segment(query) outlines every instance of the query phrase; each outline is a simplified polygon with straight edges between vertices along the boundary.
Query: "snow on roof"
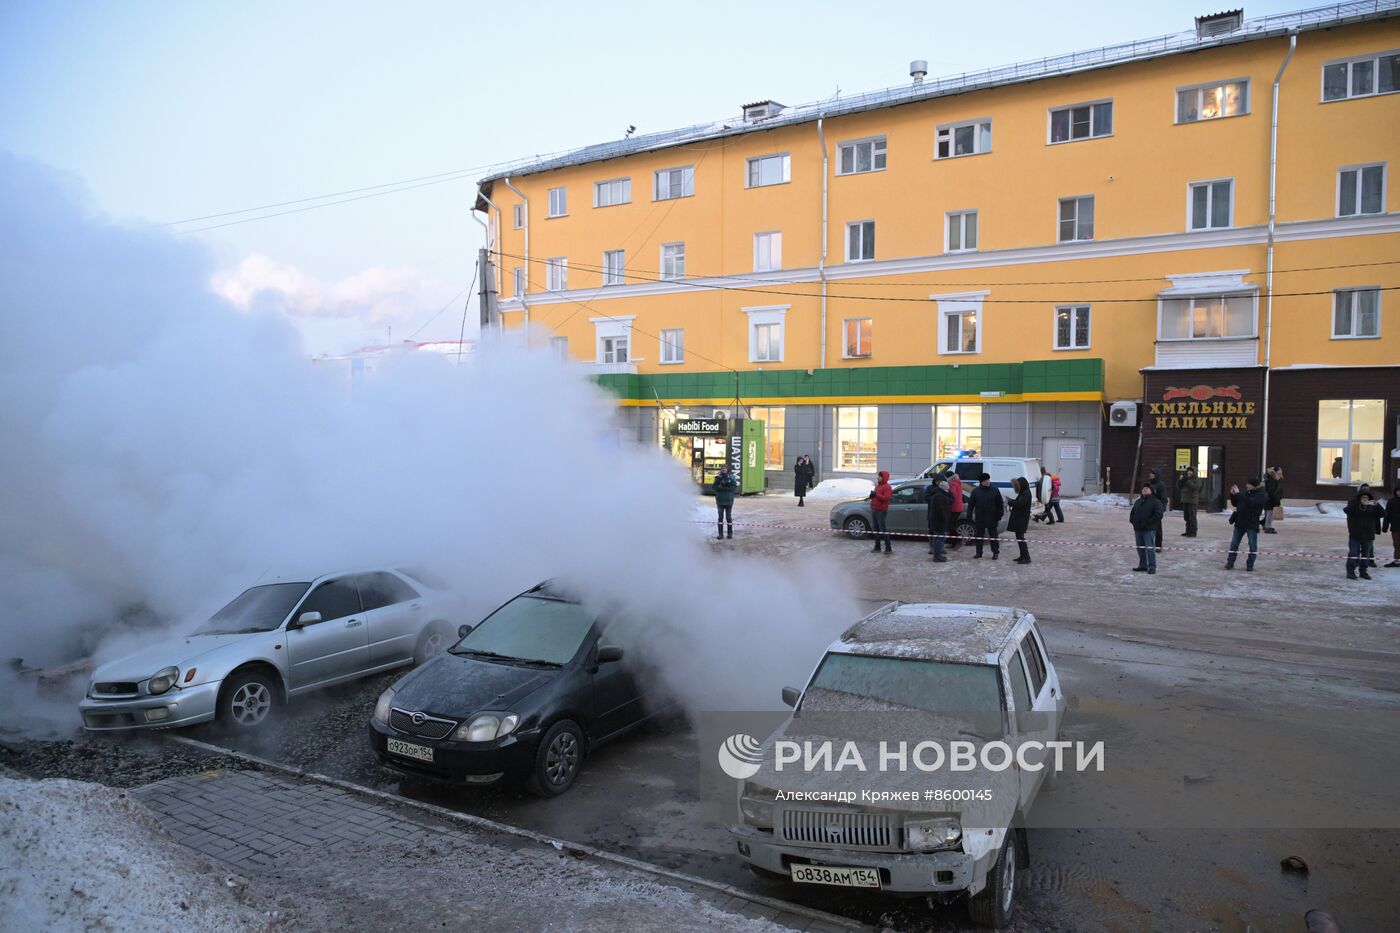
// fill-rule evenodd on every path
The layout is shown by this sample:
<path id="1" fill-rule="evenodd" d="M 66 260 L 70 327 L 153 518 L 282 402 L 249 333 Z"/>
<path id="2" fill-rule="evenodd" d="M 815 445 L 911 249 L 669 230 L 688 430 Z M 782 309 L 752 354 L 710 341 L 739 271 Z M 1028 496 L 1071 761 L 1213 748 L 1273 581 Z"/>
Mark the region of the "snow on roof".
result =
<path id="1" fill-rule="evenodd" d="M 845 653 L 920 658 L 968 663 L 985 663 L 997 656 L 1008 641 L 1016 625 L 1029 614 L 1024 610 L 1008 607 L 962 604 L 918 603 L 905 604 L 891 603 L 850 627 L 829 650 Z"/>

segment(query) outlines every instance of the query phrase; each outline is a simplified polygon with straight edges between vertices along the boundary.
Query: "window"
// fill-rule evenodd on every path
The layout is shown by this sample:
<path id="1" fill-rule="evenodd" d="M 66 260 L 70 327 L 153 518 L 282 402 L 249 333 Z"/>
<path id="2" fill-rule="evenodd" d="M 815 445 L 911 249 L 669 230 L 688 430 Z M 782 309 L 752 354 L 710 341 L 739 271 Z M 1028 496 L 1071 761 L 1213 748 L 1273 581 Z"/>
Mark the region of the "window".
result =
<path id="1" fill-rule="evenodd" d="M 666 169 L 655 172 L 655 200 L 664 200 L 692 196 L 694 192 L 694 170 L 692 166 Z"/>
<path id="2" fill-rule="evenodd" d="M 1379 288 L 1339 289 L 1334 292 L 1334 309 L 1332 335 L 1333 339 L 1346 338 L 1379 338 L 1380 314 L 1380 293 Z"/>
<path id="3" fill-rule="evenodd" d="M 990 152 L 992 147 L 992 123 L 990 119 L 985 119 L 945 125 L 937 128 L 936 137 L 935 158 L 940 159 Z"/>
<path id="4" fill-rule="evenodd" d="M 568 348 L 568 337 L 564 336 L 550 337 L 549 345 L 551 353 L 558 359 L 562 361 L 567 361 L 569 357 Z"/>
<path id="5" fill-rule="evenodd" d="M 1112 100 L 1070 106 L 1051 110 L 1049 117 L 1049 143 L 1057 143 L 1112 135 Z"/>
<path id="6" fill-rule="evenodd" d="M 838 407 L 834 409 L 836 441 L 833 468 L 838 471 L 876 473 L 877 463 L 878 406 L 861 406 L 857 407 Z"/>
<path id="7" fill-rule="evenodd" d="M 396 576 L 385 571 L 359 575 L 357 581 L 363 608 L 366 612 L 392 605 L 410 601 L 419 597 L 419 593 Z"/>
<path id="8" fill-rule="evenodd" d="M 551 291 L 563 291 L 567 289 L 567 259 L 563 257 L 557 257 L 546 260 L 547 276 L 547 288 Z"/>
<path id="9" fill-rule="evenodd" d="M 787 307 L 744 308 L 749 318 L 749 338 L 750 362 L 781 362 L 784 358 L 784 324 Z"/>
<path id="10" fill-rule="evenodd" d="M 1253 295 L 1234 295 L 1163 299 L 1160 304 L 1159 340 L 1193 340 L 1250 337 L 1255 336 L 1255 299 Z"/>
<path id="11" fill-rule="evenodd" d="M 660 333 L 660 350 L 661 364 L 678 364 L 684 362 L 684 329 L 663 329 Z"/>
<path id="12" fill-rule="evenodd" d="M 765 466 L 769 469 L 782 470 L 785 466 L 784 448 L 785 434 L 785 407 L 749 407 L 749 417 L 765 422 Z"/>
<path id="13" fill-rule="evenodd" d="M 1094 239 L 1094 196 L 1075 197 L 1059 199 L 1059 242 Z"/>
<path id="14" fill-rule="evenodd" d="M 1043 659 L 1032 635 L 1028 633 L 1023 639 L 1021 645 L 1021 653 L 1027 665 L 1030 674 L 1033 695 L 1039 695 L 1047 679 L 1047 670 Z"/>
<path id="15" fill-rule="evenodd" d="M 846 227 L 847 237 L 846 261 L 850 262 L 874 260 L 875 256 L 875 224 L 873 220 L 848 223 Z"/>
<path id="16" fill-rule="evenodd" d="M 1377 214 L 1384 213 L 1385 163 L 1350 166 L 1340 170 L 1338 177 L 1338 216 L 1351 216 L 1361 214 Z"/>
<path id="17" fill-rule="evenodd" d="M 549 188 L 548 195 L 548 217 L 559 217 L 567 214 L 566 187 Z"/>
<path id="18" fill-rule="evenodd" d="M 966 451 L 975 457 L 982 447 L 982 405 L 941 405 L 934 408 L 935 444 L 935 460 L 954 460 Z M 976 473 L 982 472 L 980 463 L 975 466 Z"/>
<path id="19" fill-rule="evenodd" d="M 946 310 L 940 312 L 944 329 L 943 353 L 977 353 L 980 348 L 978 320 L 980 311 L 970 309 L 963 310 Z"/>
<path id="20" fill-rule="evenodd" d="M 1090 306 L 1086 305 L 1064 306 L 1055 308 L 1055 327 L 1054 350 L 1075 350 L 1088 349 L 1090 345 Z"/>
<path id="21" fill-rule="evenodd" d="M 625 251 L 621 250 L 604 251 L 603 258 L 603 284 L 607 286 L 620 285 L 624 284 Z"/>
<path id="22" fill-rule="evenodd" d="M 1384 460 L 1383 440 L 1385 419 L 1385 401 L 1381 399 L 1369 400 L 1362 399 L 1328 400 L 1319 400 L 1317 482 L 1325 484 L 1358 484 L 1363 482 L 1379 486 L 1383 480 L 1382 471 Z"/>
<path id="23" fill-rule="evenodd" d="M 1232 224 L 1233 179 L 1224 179 L 1189 184 L 1189 230 L 1197 230 L 1229 228 Z"/>
<path id="24" fill-rule="evenodd" d="M 1020 652 L 1018 652 L 1009 664 L 1012 681 L 1012 689 L 1015 705 L 1015 709 L 1018 714 L 1030 711 L 1032 707 L 1028 682 Z M 1023 724 L 1020 728 L 1028 728 Z"/>
<path id="25" fill-rule="evenodd" d="M 790 181 L 790 156 L 784 153 L 751 158 L 747 160 L 747 176 L 746 187 L 750 188 L 781 184 Z"/>
<path id="26" fill-rule="evenodd" d="M 525 269 L 522 267 L 516 267 L 513 271 L 513 277 L 512 284 L 514 296 L 522 296 L 525 292 Z"/>
<path id="27" fill-rule="evenodd" d="M 854 319 L 845 319 L 843 323 L 844 331 L 844 347 L 843 356 L 848 359 L 865 358 L 872 356 L 871 342 L 872 330 L 872 318 L 856 318 Z"/>
<path id="28" fill-rule="evenodd" d="M 602 207 L 631 203 L 631 192 L 630 177 L 597 182 L 595 182 L 594 207 Z"/>
<path id="29" fill-rule="evenodd" d="M 525 225 L 525 206 L 522 204 L 514 204 L 512 213 L 514 229 L 522 229 Z"/>
<path id="30" fill-rule="evenodd" d="M 954 252 L 976 250 L 978 241 L 978 219 L 976 210 L 952 212 L 947 213 L 945 245 L 945 252 Z"/>
<path id="31" fill-rule="evenodd" d="M 838 148 L 838 175 L 847 175 L 886 170 L 886 139 L 882 137 L 841 143 Z"/>
<path id="32" fill-rule="evenodd" d="M 1342 61 L 1325 64 L 1323 68 L 1323 101 L 1331 101 L 1400 91 L 1400 51 L 1394 50 Z"/>
<path id="33" fill-rule="evenodd" d="M 600 338 L 600 362 L 607 364 L 619 364 L 628 362 L 628 354 L 629 336 L 624 334 L 619 336 L 605 336 Z"/>
<path id="34" fill-rule="evenodd" d="M 685 276 L 685 244 L 681 242 L 661 244 L 661 279 L 678 279 Z"/>
<path id="35" fill-rule="evenodd" d="M 782 234 L 777 232 L 756 233 L 754 239 L 754 271 L 759 272 L 780 270 L 782 266 Z"/>
<path id="36" fill-rule="evenodd" d="M 1247 80 L 1241 80 L 1213 83 L 1184 88 L 1177 91 L 1177 123 L 1195 122 L 1249 113 L 1249 84 Z"/>

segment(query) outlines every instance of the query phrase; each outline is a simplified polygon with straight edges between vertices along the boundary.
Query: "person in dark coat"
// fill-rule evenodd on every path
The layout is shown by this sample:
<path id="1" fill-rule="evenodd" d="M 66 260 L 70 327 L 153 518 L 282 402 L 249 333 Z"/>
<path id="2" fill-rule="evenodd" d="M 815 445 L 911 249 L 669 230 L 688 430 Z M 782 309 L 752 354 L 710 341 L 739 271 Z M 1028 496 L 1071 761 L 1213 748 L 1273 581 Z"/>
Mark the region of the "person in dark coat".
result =
<path id="1" fill-rule="evenodd" d="M 875 531 L 873 552 L 880 552 L 883 539 L 884 551 L 887 555 L 892 552 L 891 537 L 888 531 L 888 511 L 893 492 L 889 479 L 890 475 L 888 471 L 879 471 L 878 481 L 870 496 L 872 519 Z"/>
<path id="2" fill-rule="evenodd" d="M 1182 507 L 1186 529 L 1182 535 L 1187 537 L 1196 537 L 1198 529 L 1197 515 L 1202 484 L 1197 475 L 1194 467 L 1188 467 L 1178 485 L 1178 498 Z"/>
<path id="3" fill-rule="evenodd" d="M 1234 527 L 1225 569 L 1233 569 L 1242 539 L 1248 538 L 1249 555 L 1246 566 L 1247 571 L 1253 571 L 1257 556 L 1259 528 L 1263 513 L 1267 506 L 1267 494 L 1257 478 L 1246 480 L 1246 490 L 1242 492 L 1236 484 L 1230 487 L 1230 500 L 1234 509 L 1229 521 Z"/>
<path id="4" fill-rule="evenodd" d="M 725 462 L 712 484 L 717 510 L 717 524 L 718 530 L 717 539 L 721 540 L 725 539 L 725 525 L 727 520 L 728 538 L 733 539 L 733 516 L 732 509 L 739 483 L 731 471 L 729 464 Z"/>
<path id="5" fill-rule="evenodd" d="M 990 542 L 992 560 L 999 558 L 999 541 L 997 537 L 997 529 L 1005 510 L 1005 502 L 999 490 L 992 486 L 990 475 L 984 472 L 979 475 L 979 485 L 971 491 L 968 502 L 968 509 L 971 513 L 975 528 L 975 558 L 983 557 L 983 543 Z"/>
<path id="6" fill-rule="evenodd" d="M 805 496 L 810 488 L 816 484 L 815 477 L 815 467 L 809 456 L 804 454 L 799 457 L 794 467 L 795 483 L 794 493 L 798 500 L 798 506 L 805 506 Z"/>
<path id="7" fill-rule="evenodd" d="M 1370 580 L 1368 560 L 1374 559 L 1374 541 L 1381 514 L 1369 487 L 1363 484 L 1344 509 L 1347 518 L 1348 536 L 1348 556 L 1346 564 L 1346 575 L 1348 579 L 1358 579 L 1358 569 L 1360 579 Z"/>
<path id="8" fill-rule="evenodd" d="M 1140 498 L 1134 502 L 1130 512 L 1130 522 L 1134 530 L 1135 544 L 1138 556 L 1138 565 L 1132 569 L 1136 572 L 1156 573 L 1156 549 L 1155 545 L 1165 511 L 1164 505 L 1156 496 L 1150 483 L 1143 483 Z"/>
<path id="9" fill-rule="evenodd" d="M 1160 477 L 1160 471 L 1150 468 L 1147 472 L 1147 479 L 1145 484 L 1152 488 L 1153 495 L 1162 504 L 1164 515 L 1168 506 L 1167 488 Z M 1156 530 L 1155 549 L 1159 553 L 1163 550 L 1163 530 L 1160 522 Z"/>
<path id="10" fill-rule="evenodd" d="M 1390 531 L 1393 548 L 1393 559 L 1384 566 L 1388 568 L 1400 567 L 1400 483 L 1397 483 L 1383 510 L 1382 517 L 1382 531 Z"/>
<path id="11" fill-rule="evenodd" d="M 1268 500 L 1268 505 L 1263 518 L 1263 528 L 1265 534 L 1277 534 L 1276 530 L 1273 526 L 1274 520 L 1274 508 L 1281 508 L 1283 496 L 1282 477 L 1282 468 L 1275 466 L 1266 470 L 1264 481 L 1264 487 Z"/>
<path id="12" fill-rule="evenodd" d="M 1031 560 L 1025 535 L 1029 525 L 1033 502 L 1028 482 L 1022 477 L 1013 477 L 1012 488 L 1015 494 L 1010 502 L 1010 513 L 1008 521 L 1008 530 L 1013 532 L 1019 548 L 1019 555 L 1015 562 L 1019 564 L 1029 564 Z"/>
<path id="13" fill-rule="evenodd" d="M 945 477 L 939 476 L 929 487 L 926 494 L 928 510 L 928 526 L 930 537 L 930 549 L 934 562 L 947 562 L 944 552 L 945 539 L 952 527 L 951 498 Z"/>

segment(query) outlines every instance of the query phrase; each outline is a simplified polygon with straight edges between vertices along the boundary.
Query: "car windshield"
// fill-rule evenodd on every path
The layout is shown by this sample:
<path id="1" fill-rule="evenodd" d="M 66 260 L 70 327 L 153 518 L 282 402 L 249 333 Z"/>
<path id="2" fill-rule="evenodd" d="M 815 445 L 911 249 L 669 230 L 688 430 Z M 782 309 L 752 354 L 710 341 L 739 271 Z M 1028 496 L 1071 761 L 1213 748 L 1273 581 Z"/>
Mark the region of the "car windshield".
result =
<path id="1" fill-rule="evenodd" d="M 977 722 L 999 721 L 1003 707 L 998 668 L 992 665 L 833 653 L 828 653 L 804 693 L 802 710 L 841 712 L 871 712 L 908 710 L 948 714 L 964 720 L 974 716 Z"/>
<path id="2" fill-rule="evenodd" d="M 507 603 L 473 629 L 449 650 L 454 654 L 558 665 L 566 663 L 576 655 L 596 618 L 595 613 L 576 603 L 534 595 L 522 595 Z"/>
<path id="3" fill-rule="evenodd" d="M 307 582 L 270 584 L 247 589 L 197 629 L 193 634 L 238 634 L 271 631 L 279 626 L 309 587 Z"/>

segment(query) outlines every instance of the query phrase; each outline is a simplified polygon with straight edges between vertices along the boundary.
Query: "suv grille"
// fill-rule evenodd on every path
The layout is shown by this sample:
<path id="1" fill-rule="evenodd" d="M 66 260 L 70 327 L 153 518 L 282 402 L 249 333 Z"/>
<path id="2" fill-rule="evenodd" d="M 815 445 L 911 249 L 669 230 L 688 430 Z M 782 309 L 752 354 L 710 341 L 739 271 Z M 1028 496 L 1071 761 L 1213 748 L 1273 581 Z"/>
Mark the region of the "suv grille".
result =
<path id="1" fill-rule="evenodd" d="M 458 725 L 457 721 L 433 717 L 420 712 L 411 712 L 392 707 L 390 715 L 390 726 L 397 731 L 419 737 L 436 740 L 444 738 Z M 415 722 L 415 716 L 420 720 Z"/>
<path id="2" fill-rule="evenodd" d="M 869 849 L 894 849 L 898 841 L 893 814 L 869 813 L 850 810 L 784 809 L 782 813 L 782 833 L 785 840 L 794 843 Z"/>

